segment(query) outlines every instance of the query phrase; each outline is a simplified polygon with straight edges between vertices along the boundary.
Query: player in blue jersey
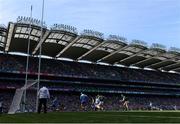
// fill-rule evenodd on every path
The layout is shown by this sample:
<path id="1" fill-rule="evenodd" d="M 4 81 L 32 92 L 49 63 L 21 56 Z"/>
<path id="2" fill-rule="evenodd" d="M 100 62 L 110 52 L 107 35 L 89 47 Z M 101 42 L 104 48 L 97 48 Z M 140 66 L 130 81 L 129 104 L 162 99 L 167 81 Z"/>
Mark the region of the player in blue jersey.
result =
<path id="1" fill-rule="evenodd" d="M 58 111 L 59 110 L 60 102 L 56 96 L 52 102 L 52 105 L 51 106 L 53 111 Z"/>
<path id="2" fill-rule="evenodd" d="M 80 98 L 81 106 L 81 110 L 87 110 L 88 101 L 89 99 L 87 95 L 83 93 L 81 93 Z"/>

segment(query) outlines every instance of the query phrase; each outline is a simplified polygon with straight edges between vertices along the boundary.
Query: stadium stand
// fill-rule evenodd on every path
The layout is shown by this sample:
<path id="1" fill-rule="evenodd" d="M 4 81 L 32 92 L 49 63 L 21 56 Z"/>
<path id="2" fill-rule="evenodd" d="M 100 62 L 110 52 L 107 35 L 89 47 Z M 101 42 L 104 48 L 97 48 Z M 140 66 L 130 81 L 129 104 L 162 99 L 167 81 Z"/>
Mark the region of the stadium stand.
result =
<path id="1" fill-rule="evenodd" d="M 121 109 L 119 101 L 121 99 L 120 94 L 123 93 L 128 94 L 130 101 L 130 108 L 138 110 L 141 109 L 148 109 L 149 103 L 150 101 L 156 106 L 165 110 L 170 110 L 174 109 L 175 104 L 179 109 L 179 97 L 180 91 L 179 84 L 180 76 L 177 74 L 168 73 L 166 72 L 150 71 L 138 69 L 133 69 L 121 67 L 108 66 L 104 65 L 90 64 L 58 60 L 46 59 L 42 59 L 42 76 L 41 85 L 44 85 L 48 87 L 53 95 L 52 97 L 56 97 L 60 100 L 63 107 L 63 111 L 80 111 L 79 106 L 79 92 L 87 92 L 90 96 L 94 96 L 98 94 L 105 94 L 106 98 L 105 105 L 106 110 L 117 110 Z M 5 112 L 7 112 L 15 90 L 23 86 L 24 86 L 25 68 L 25 56 L 12 55 L 6 54 L 0 54 L 0 74 L 1 72 L 0 82 L 1 96 L 4 96 L 6 102 L 5 107 Z M 30 57 L 29 79 L 37 79 L 37 66 L 38 58 Z M 34 92 L 34 95 L 28 96 L 28 111 L 35 111 L 34 105 L 35 105 L 36 94 L 35 91 L 36 87 L 32 87 L 30 92 Z M 4 95 L 3 91 L 6 92 Z"/>
<path id="2" fill-rule="evenodd" d="M 0 96 L 3 100 L 4 112 L 7 112 L 13 99 L 14 94 L 16 89 L 23 87 L 25 82 L 25 75 L 27 55 L 22 55 L 27 53 L 28 37 L 30 40 L 30 52 L 29 59 L 28 80 L 36 80 L 38 73 L 38 66 L 39 58 L 38 54 L 40 46 L 42 46 L 42 55 L 47 57 L 43 57 L 41 63 L 41 75 L 40 86 L 44 86 L 48 87 L 52 96 L 51 100 L 49 102 L 49 107 L 56 96 L 60 102 L 60 110 L 65 111 L 80 111 L 80 105 L 79 98 L 80 92 L 85 92 L 90 98 L 94 97 L 98 94 L 103 94 L 105 97 L 105 110 L 121 110 L 123 106 L 118 102 L 121 98 L 120 94 L 124 94 L 128 96 L 130 109 L 149 109 L 150 102 L 152 103 L 155 109 L 169 110 L 176 109 L 180 109 L 180 49 L 172 47 L 168 51 L 165 46 L 155 43 L 148 47 L 144 41 L 138 40 L 132 40 L 132 42 L 128 43 L 126 38 L 115 35 L 110 35 L 105 39 L 103 33 L 85 29 L 82 33 L 78 33 L 76 28 L 71 26 L 60 24 L 55 24 L 49 29 L 44 24 L 42 32 L 42 39 L 40 39 L 41 33 L 40 21 L 31 22 L 28 17 L 18 17 L 18 22 L 9 22 L 8 27 L 0 25 Z M 35 111 L 36 95 L 36 86 L 33 86 L 28 89 L 26 108 L 27 111 Z M 29 23 L 32 23 L 29 38 Z M 67 61 L 68 57 L 71 61 Z M 50 107 L 49 111 L 53 110 Z M 83 62 L 85 59 L 86 63 Z"/>
<path id="3" fill-rule="evenodd" d="M 153 82 L 158 83 L 170 83 L 174 84 L 179 83 L 180 78 L 178 74 L 167 73 L 165 72 L 163 73 L 159 71 L 150 71 L 138 69 L 134 69 L 118 67 L 100 65 L 92 64 L 88 64 L 73 62 L 68 62 L 57 60 L 46 59 L 42 59 L 42 72 L 44 75 L 49 74 L 56 76 L 64 76 L 90 78 L 99 79 L 124 81 L 153 83 Z M 26 63 L 26 57 L 11 55 L 5 55 L 1 54 L 0 57 L 0 71 L 3 72 L 11 72 L 24 73 L 25 71 Z M 32 58 L 34 57 L 30 58 L 30 66 L 29 73 L 33 74 L 37 73 L 38 67 L 38 58 Z"/>

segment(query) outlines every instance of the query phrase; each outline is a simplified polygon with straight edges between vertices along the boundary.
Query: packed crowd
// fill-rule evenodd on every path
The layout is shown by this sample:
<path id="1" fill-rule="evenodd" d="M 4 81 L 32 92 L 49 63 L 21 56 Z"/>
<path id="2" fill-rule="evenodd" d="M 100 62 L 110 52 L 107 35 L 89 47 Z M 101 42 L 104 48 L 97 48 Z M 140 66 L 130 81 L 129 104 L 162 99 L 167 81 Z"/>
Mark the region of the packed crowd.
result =
<path id="1" fill-rule="evenodd" d="M 137 93 L 142 94 L 146 94 L 153 95 L 151 94 L 168 95 L 176 95 L 180 94 L 180 88 L 174 88 L 158 86 L 149 86 L 143 87 L 145 86 L 127 85 L 101 85 L 94 83 L 87 83 L 89 82 L 83 83 L 79 83 L 67 82 L 69 83 L 64 82 L 60 82 L 56 83 L 52 81 L 53 82 L 42 82 L 41 81 L 40 86 L 45 86 L 49 88 L 49 90 L 54 91 L 59 91 L 78 92 L 88 92 L 95 93 L 93 92 L 106 93 L 126 93 L 137 94 Z M 0 90 L 15 90 L 24 86 L 25 81 L 21 81 L 17 82 L 0 82 Z M 35 90 L 36 89 L 36 85 L 34 85 L 30 87 L 31 90 Z"/>
<path id="2" fill-rule="evenodd" d="M 180 98 L 176 97 L 164 96 L 156 96 L 138 95 L 126 95 L 129 101 L 129 110 L 150 110 L 150 103 L 152 103 L 152 106 L 157 110 L 176 110 L 180 109 Z M 48 101 L 48 111 L 82 111 L 80 108 L 80 93 L 68 92 L 50 92 L 51 96 L 51 97 Z M 104 94 L 103 96 L 105 97 L 104 102 L 104 111 L 123 111 L 124 109 L 122 104 L 120 101 L 122 98 L 120 94 Z M 35 110 L 36 96 L 36 92 L 34 91 L 30 91 L 26 93 L 28 94 L 27 95 L 26 110 L 30 112 L 34 112 Z M 1 100 L 2 98 L 3 104 L 4 112 L 7 112 L 9 108 L 13 98 L 13 93 L 7 92 L 0 92 Z M 94 97 L 99 94 L 92 94 L 87 93 L 89 100 L 88 107 L 88 111 L 93 111 L 92 106 L 92 98 L 96 98 Z M 58 106 L 54 109 L 53 106 L 53 102 L 56 98 Z"/>
<path id="3" fill-rule="evenodd" d="M 108 66 L 92 64 L 88 64 L 76 62 L 72 62 L 56 60 L 48 59 L 42 59 L 41 70 L 42 74 L 51 74 L 59 76 L 79 77 L 86 78 L 98 79 L 113 80 L 123 81 L 130 82 L 136 82 L 157 83 L 180 83 L 180 76 L 177 74 L 168 73 L 164 72 L 156 71 L 150 71 L 138 69 L 123 68 L 121 67 Z M 1 54 L 0 57 L 0 71 L 3 72 L 25 72 L 26 62 L 26 57 L 11 55 L 5 55 Z M 34 57 L 30 57 L 29 67 L 29 71 L 30 73 L 34 73 L 38 72 L 38 59 Z"/>
<path id="4" fill-rule="evenodd" d="M 112 86 L 116 84 L 110 84 L 111 86 L 100 85 L 96 84 L 90 85 L 91 82 L 86 82 L 86 84 L 77 83 L 72 84 L 68 82 L 70 84 L 62 83 L 47 83 L 46 81 L 46 86 L 50 89 L 51 93 L 51 97 L 49 100 L 49 111 L 55 110 L 52 107 L 52 102 L 56 97 L 59 102 L 59 111 L 80 111 L 80 99 L 79 101 L 80 92 L 86 92 L 89 97 L 88 111 L 92 111 L 91 104 L 93 98 L 99 93 L 110 93 L 105 95 L 104 106 L 105 110 L 122 110 L 122 105 L 119 101 L 121 98 L 121 96 L 113 93 L 120 93 L 123 91 L 127 93 L 127 91 L 134 92 L 141 92 L 145 91 L 145 88 L 140 90 L 137 84 L 132 82 L 155 83 L 161 83 L 176 84 L 180 83 L 180 77 L 178 74 L 174 74 L 156 71 L 151 71 L 118 67 L 101 65 L 80 63 L 48 59 L 42 59 L 41 69 L 41 73 L 46 74 L 51 74 L 55 76 L 74 77 L 93 79 L 100 79 L 107 82 L 112 81 L 118 81 L 127 82 L 131 83 L 131 87 L 125 86 L 127 87 L 119 86 Z M 162 110 L 167 110 L 180 109 L 180 98 L 167 96 L 133 95 L 128 95 L 129 101 L 129 109 L 136 110 L 149 109 L 149 105 L 151 102 L 153 106 Z M 4 54 L 0 54 L 0 72 L 6 72 L 21 73 L 25 72 L 26 62 L 26 57 Z M 9 108 L 12 101 L 15 89 L 22 87 L 24 85 L 24 81 L 15 80 L 17 82 L 0 81 L 0 89 L 4 90 L 6 91 L 0 91 L 0 99 L 3 103 L 4 112 L 7 112 Z M 27 95 L 27 99 L 26 106 L 27 111 L 35 111 L 36 94 L 32 89 L 28 91 Z M 164 87 L 166 89 L 162 89 L 163 87 L 152 88 L 156 86 L 154 84 L 153 87 L 146 88 L 146 92 L 159 92 L 180 93 L 179 87 L 172 89 L 167 89 L 168 87 Z M 38 72 L 38 58 L 30 57 L 29 68 L 29 72 L 34 74 Z M 137 86 L 132 88 L 133 84 Z"/>

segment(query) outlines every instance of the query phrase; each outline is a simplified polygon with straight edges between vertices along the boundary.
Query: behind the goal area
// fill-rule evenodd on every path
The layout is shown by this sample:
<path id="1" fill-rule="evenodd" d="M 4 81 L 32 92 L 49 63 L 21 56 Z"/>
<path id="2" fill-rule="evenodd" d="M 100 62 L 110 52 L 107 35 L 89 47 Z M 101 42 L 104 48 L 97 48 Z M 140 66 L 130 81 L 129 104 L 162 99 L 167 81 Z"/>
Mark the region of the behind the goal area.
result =
<path id="1" fill-rule="evenodd" d="M 8 114 L 12 114 L 24 112 L 35 112 L 36 108 L 36 102 L 37 90 L 36 90 L 37 88 L 35 84 L 37 84 L 37 80 L 29 80 L 28 79 L 27 84 L 20 88 L 16 89 L 12 102 L 10 108 L 8 112 Z"/>

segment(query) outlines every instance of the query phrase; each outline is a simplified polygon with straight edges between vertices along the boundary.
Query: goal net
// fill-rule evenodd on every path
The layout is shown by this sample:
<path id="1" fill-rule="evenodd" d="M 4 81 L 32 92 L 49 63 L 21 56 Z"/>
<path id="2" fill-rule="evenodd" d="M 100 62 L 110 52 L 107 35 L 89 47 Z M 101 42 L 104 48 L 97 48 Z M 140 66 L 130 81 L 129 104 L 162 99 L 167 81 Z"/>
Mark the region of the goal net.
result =
<path id="1" fill-rule="evenodd" d="M 35 80 L 28 80 L 27 83 L 27 85 L 25 85 L 22 87 L 18 89 L 16 89 L 12 102 L 10 106 L 10 110 L 9 108 L 8 114 L 14 114 L 18 112 L 34 112 L 36 107 L 35 108 L 36 98 L 36 93 L 37 93 L 35 89 L 36 89 L 36 87 L 32 87 L 38 82 Z M 24 101 L 23 97 L 25 97 L 25 102 L 26 100 L 25 104 Z"/>

